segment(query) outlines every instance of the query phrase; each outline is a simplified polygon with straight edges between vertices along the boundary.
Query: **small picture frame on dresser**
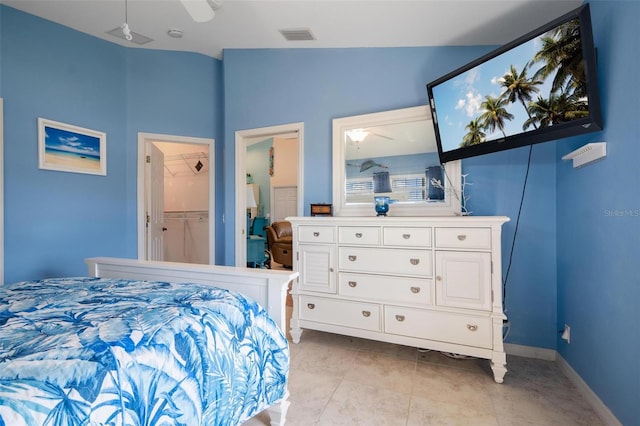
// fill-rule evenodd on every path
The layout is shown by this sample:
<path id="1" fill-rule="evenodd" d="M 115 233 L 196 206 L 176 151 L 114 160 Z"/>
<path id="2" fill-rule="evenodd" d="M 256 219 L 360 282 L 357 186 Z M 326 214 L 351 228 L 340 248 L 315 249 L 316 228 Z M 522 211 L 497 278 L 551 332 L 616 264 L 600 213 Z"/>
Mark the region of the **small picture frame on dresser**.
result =
<path id="1" fill-rule="evenodd" d="M 332 204 L 324 203 L 311 203 L 310 206 L 310 212 L 311 216 L 332 216 Z"/>

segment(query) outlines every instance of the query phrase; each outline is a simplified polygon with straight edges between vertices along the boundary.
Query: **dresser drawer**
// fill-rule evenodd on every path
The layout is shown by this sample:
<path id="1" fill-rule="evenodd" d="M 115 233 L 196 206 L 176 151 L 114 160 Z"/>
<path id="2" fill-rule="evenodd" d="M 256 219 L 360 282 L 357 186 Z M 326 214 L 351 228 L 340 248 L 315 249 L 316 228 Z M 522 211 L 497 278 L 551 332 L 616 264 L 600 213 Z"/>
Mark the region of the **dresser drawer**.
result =
<path id="1" fill-rule="evenodd" d="M 383 227 L 383 245 L 388 246 L 414 247 L 421 248 L 427 248 L 431 247 L 431 228 L 392 227 Z"/>
<path id="2" fill-rule="evenodd" d="M 299 319 L 354 328 L 375 331 L 381 331 L 381 309 L 380 304 L 356 302 L 302 295 L 300 296 Z"/>
<path id="3" fill-rule="evenodd" d="M 428 250 L 408 249 L 362 248 L 358 247 L 339 247 L 339 267 L 340 271 L 379 273 L 393 275 L 401 275 L 423 277 L 430 277 L 432 274 L 432 251 Z"/>
<path id="4" fill-rule="evenodd" d="M 361 245 L 380 245 L 381 240 L 380 235 L 380 227 L 357 227 L 349 226 L 347 227 L 339 227 L 338 232 L 338 239 L 340 244 Z"/>
<path id="5" fill-rule="evenodd" d="M 467 346 L 486 348 L 492 348 L 492 339 L 491 318 L 485 317 L 437 311 L 422 310 L 418 309 L 386 305 L 384 309 L 384 331 L 393 334 L 459 344 Z"/>
<path id="6" fill-rule="evenodd" d="M 437 248 L 444 248 L 477 249 L 491 249 L 491 230 L 488 228 L 436 228 L 435 233 L 435 243 Z"/>
<path id="7" fill-rule="evenodd" d="M 428 278 L 417 278 L 395 277 L 376 275 L 345 273 L 339 273 L 339 294 L 350 298 L 376 300 L 386 303 L 404 303 L 429 305 L 433 303 L 433 281 Z"/>
<path id="8" fill-rule="evenodd" d="M 298 241 L 301 242 L 324 243 L 334 243 L 336 240 L 336 228 L 329 226 L 298 226 Z"/>

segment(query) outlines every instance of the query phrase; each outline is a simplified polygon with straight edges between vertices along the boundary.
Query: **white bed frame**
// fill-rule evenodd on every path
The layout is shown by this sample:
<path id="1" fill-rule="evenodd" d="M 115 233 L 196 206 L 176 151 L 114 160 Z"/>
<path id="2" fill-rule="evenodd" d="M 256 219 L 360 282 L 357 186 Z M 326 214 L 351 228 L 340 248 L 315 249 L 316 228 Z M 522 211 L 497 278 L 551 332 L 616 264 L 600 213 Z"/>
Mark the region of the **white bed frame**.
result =
<path id="1" fill-rule="evenodd" d="M 148 261 L 122 258 L 97 257 L 85 259 L 90 276 L 106 278 L 179 282 L 187 282 L 210 285 L 239 292 L 253 299 L 263 306 L 285 334 L 286 332 L 286 297 L 289 282 L 297 277 L 299 273 L 282 270 L 256 269 L 227 266 Z M 271 419 L 271 426 L 283 426 L 289 404 L 288 391 L 284 398 L 267 409 Z"/>

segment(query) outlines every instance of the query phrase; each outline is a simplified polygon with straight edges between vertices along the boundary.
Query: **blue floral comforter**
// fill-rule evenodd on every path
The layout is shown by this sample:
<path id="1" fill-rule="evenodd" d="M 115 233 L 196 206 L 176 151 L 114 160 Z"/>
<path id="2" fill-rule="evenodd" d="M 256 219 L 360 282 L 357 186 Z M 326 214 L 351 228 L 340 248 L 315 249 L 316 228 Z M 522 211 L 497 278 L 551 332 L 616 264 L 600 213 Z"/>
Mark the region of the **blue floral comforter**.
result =
<path id="1" fill-rule="evenodd" d="M 0 287 L 0 425 L 189 425 L 238 425 L 285 396 L 289 364 L 289 351 L 286 339 L 262 307 L 238 293 L 203 285 L 88 278 L 67 278 L 26 282 Z"/>

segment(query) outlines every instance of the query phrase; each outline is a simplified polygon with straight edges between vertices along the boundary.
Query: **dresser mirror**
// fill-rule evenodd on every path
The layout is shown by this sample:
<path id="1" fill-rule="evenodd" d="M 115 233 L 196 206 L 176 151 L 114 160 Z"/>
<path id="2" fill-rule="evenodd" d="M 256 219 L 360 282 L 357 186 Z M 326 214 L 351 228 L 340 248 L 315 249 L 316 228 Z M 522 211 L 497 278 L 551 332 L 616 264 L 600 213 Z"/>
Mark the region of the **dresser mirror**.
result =
<path id="1" fill-rule="evenodd" d="M 460 194 L 460 184 L 461 174 L 460 161 L 454 161 L 440 166 L 431 114 L 427 106 L 415 107 L 341 118 L 333 119 L 333 198 L 334 216 L 375 216 L 374 198 L 387 197 L 390 202 L 388 216 L 446 216 L 459 215 L 461 211 Z"/>

